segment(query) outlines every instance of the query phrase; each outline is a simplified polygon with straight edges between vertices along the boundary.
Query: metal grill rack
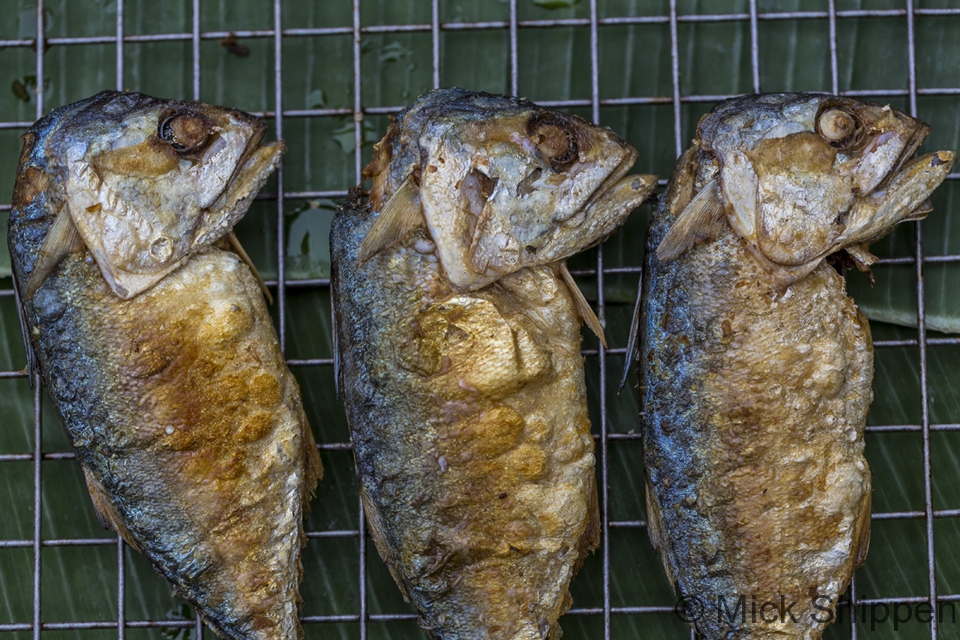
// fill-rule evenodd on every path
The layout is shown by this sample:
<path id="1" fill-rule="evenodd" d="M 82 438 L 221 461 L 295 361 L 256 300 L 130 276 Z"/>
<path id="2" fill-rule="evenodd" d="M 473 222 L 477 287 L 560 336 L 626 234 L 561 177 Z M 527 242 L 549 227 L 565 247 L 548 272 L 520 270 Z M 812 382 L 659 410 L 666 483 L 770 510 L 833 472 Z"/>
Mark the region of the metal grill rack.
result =
<path id="1" fill-rule="evenodd" d="M 201 0 L 191 0 L 192 28 L 191 32 L 130 35 L 124 29 L 124 0 L 116 0 L 116 33 L 110 36 L 44 37 L 44 0 L 36 0 L 36 38 L 0 40 L 0 47 L 34 50 L 37 83 L 36 118 L 57 106 L 44 103 L 43 77 L 53 74 L 48 49 L 96 44 L 116 45 L 115 88 L 126 89 L 123 50 L 132 43 L 189 42 L 193 73 L 192 94 L 180 98 L 201 99 L 201 43 L 233 35 L 242 39 L 272 42 L 274 109 L 258 114 L 272 120 L 276 136 L 280 139 L 289 120 L 354 117 L 354 182 L 359 182 L 363 159 L 363 117 L 394 113 L 404 106 L 365 107 L 361 68 L 362 38 L 368 34 L 419 33 L 430 34 L 432 85 L 441 86 L 442 39 L 458 32 L 491 30 L 506 33 L 509 49 L 508 90 L 522 96 L 520 43 L 529 31 L 571 27 L 589 34 L 590 94 L 571 100 L 538 101 L 550 107 L 588 110 L 594 121 L 603 123 L 604 108 L 637 105 L 672 105 L 676 155 L 685 149 L 683 104 L 710 103 L 732 96 L 689 94 L 681 90 L 680 47 L 690 45 L 678 38 L 678 26 L 687 23 L 739 22 L 748 25 L 752 90 L 761 91 L 760 31 L 776 21 L 826 23 L 829 30 L 829 86 L 808 88 L 859 97 L 905 98 L 911 115 L 917 115 L 918 96 L 960 96 L 960 87 L 920 88 L 917 82 L 916 21 L 960 16 L 960 8 L 916 7 L 918 0 L 905 0 L 899 9 L 838 9 L 839 0 L 825 0 L 826 11 L 761 12 L 758 0 L 746 1 L 748 11 L 740 13 L 682 13 L 676 0 L 668 0 L 664 16 L 603 16 L 596 0 L 581 0 L 589 15 L 578 18 L 519 20 L 518 0 L 509 0 L 509 19 L 480 22 L 441 22 L 441 0 L 430 0 L 430 23 L 383 25 L 361 24 L 361 0 L 352 0 L 352 25 L 333 27 L 296 27 L 282 24 L 282 0 L 273 0 L 273 22 L 253 31 L 201 31 Z M 31 538 L 0 541 L 0 549 L 33 549 L 33 615 L 31 621 L 0 621 L 0 640 L 6 637 L 38 638 L 46 631 L 104 630 L 103 635 L 123 639 L 131 629 L 194 628 L 198 639 L 205 633 L 200 620 L 129 619 L 125 612 L 125 544 L 116 538 L 50 539 L 42 536 L 42 461 L 72 459 L 71 451 L 43 451 L 41 433 L 41 381 L 35 380 L 32 452 L 0 451 L 0 463 L 30 462 L 33 470 L 33 518 Z M 923 509 L 874 513 L 873 520 L 915 520 L 924 523 L 923 535 L 913 542 L 925 550 L 927 593 L 903 598 L 892 595 L 866 598 L 860 594 L 855 577 L 845 606 L 856 611 L 864 606 L 960 602 L 960 593 L 938 593 L 934 524 L 937 519 L 960 517 L 960 509 L 935 510 L 932 497 L 931 432 L 960 430 L 960 424 L 930 422 L 928 351 L 935 346 L 960 346 L 960 338 L 928 337 L 925 325 L 924 266 L 933 263 L 959 263 L 960 255 L 924 256 L 921 224 L 917 222 L 912 254 L 883 258 L 880 264 L 913 266 L 919 325 L 916 338 L 876 341 L 876 348 L 915 347 L 919 354 L 921 418 L 917 423 L 868 427 L 867 447 L 879 432 L 921 433 L 924 486 Z M 589 562 L 601 565 L 602 593 L 599 606 L 576 607 L 566 615 L 596 617 L 605 639 L 617 637 L 611 622 L 618 616 L 674 615 L 674 601 L 614 606 L 611 590 L 611 565 L 617 558 L 609 543 L 611 530 L 634 530 L 633 543 L 647 545 L 644 520 L 614 520 L 608 507 L 613 493 L 627 488 L 610 486 L 610 443 L 638 439 L 638 435 L 611 429 L 607 398 L 618 382 L 608 371 L 608 358 L 622 359 L 626 350 L 622 347 L 584 350 L 587 368 L 598 372 L 600 392 L 589 399 L 599 407 L 597 431 L 597 471 L 601 496 L 603 544 Z M 80 622 L 42 621 L 41 611 L 55 610 L 56 604 L 41 599 L 42 556 L 44 548 L 116 546 L 117 619 Z M 669 30 L 671 94 L 643 97 L 627 95 L 600 99 L 600 42 L 606 27 L 657 24 Z M 284 58 L 284 43 L 294 39 L 352 36 L 353 104 L 348 108 L 284 109 L 283 105 L 285 72 L 292 63 Z M 838 23 L 874 18 L 895 19 L 907 35 L 906 89 L 901 78 L 891 79 L 891 88 L 842 91 L 838 59 Z M 353 638 L 378 637 L 367 627 L 372 623 L 415 620 L 414 612 L 372 613 L 369 606 L 369 564 L 380 562 L 370 546 L 360 505 L 352 528 L 309 531 L 310 540 L 344 538 L 355 541 L 359 572 L 358 610 L 352 614 L 303 616 L 308 637 L 325 635 L 325 624 L 344 624 Z M 274 203 L 277 246 L 276 279 L 267 282 L 275 292 L 280 342 L 285 349 L 291 330 L 288 319 L 288 292 L 294 289 L 328 290 L 329 279 L 296 280 L 286 277 L 284 216 L 292 202 L 315 198 L 343 198 L 351 184 L 327 191 L 284 191 L 284 166 L 278 170 L 275 193 L 260 196 Z M 596 249 L 594 265 L 573 272 L 581 279 L 595 282 L 597 315 L 603 320 L 607 312 L 605 280 L 613 276 L 640 277 L 639 255 L 635 266 L 605 267 L 603 246 Z M 293 369 L 332 367 L 329 358 L 288 360 Z M 860 637 L 864 628 L 848 615 L 845 631 L 831 630 L 835 637 Z M 944 629 L 934 617 L 929 626 L 929 638 L 956 637 L 956 629 Z M 349 442 L 325 442 L 319 447 L 327 452 L 350 450 Z M 32 122 L 0 122 L 0 130 L 25 130 Z M 26 378 L 24 370 L 0 371 L 0 379 Z M 324 554 L 323 546 L 311 541 L 305 554 Z M 3 281 L 0 297 L 12 297 L 8 279 Z M 657 564 L 643 570 L 661 572 Z M 0 211 L 10 210 L 10 204 L 0 204 Z"/>

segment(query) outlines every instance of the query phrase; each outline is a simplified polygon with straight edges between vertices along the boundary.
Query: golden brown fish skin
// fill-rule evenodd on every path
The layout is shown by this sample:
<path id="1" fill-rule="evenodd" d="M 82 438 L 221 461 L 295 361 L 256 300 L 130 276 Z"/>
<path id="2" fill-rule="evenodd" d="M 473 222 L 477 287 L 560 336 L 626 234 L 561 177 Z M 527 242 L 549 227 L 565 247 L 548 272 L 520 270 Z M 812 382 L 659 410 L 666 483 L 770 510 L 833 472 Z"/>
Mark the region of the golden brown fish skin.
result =
<path id="1" fill-rule="evenodd" d="M 302 408 L 297 383 L 287 368 L 255 277 L 237 255 L 211 246 L 204 247 L 152 287 L 126 300 L 118 297 L 85 247 L 64 256 L 31 297 L 24 286 L 36 265 L 40 247 L 69 194 L 63 190 L 56 154 L 60 128 L 69 128 L 73 117 L 106 109 L 170 107 L 170 102 L 109 92 L 59 110 L 34 126 L 23 150 L 11 215 L 9 241 L 27 328 L 47 388 L 71 440 L 100 520 L 149 558 L 156 570 L 173 584 L 175 592 L 191 601 L 217 634 L 225 638 L 296 638 L 302 635 L 298 619 L 302 516 L 321 471 L 316 447 Z M 218 108 L 192 104 L 182 107 L 216 113 Z"/>
<path id="2" fill-rule="evenodd" d="M 636 152 L 608 131 L 521 100 L 455 90 L 432 91 L 399 116 L 379 145 L 365 174 L 374 179 L 369 197 L 357 188 L 334 217 L 331 244 L 339 378 L 352 435 L 364 508 L 377 549 L 408 600 L 417 608 L 422 626 L 433 638 L 447 640 L 540 640 L 560 637 L 558 617 L 570 607 L 569 582 L 600 538 L 593 450 L 580 349 L 580 304 L 564 277 L 562 258 L 607 236 L 654 187 L 654 176 L 624 177 Z M 366 244 L 402 197 L 409 229 L 365 258 Z M 478 262 L 474 258 L 499 242 L 505 251 Z M 520 237 L 531 249 L 525 253 L 507 255 Z M 574 214 L 569 225 L 555 219 L 565 205 Z M 417 223 L 421 201 L 429 212 Z M 451 279 L 447 259 L 459 275 Z"/>
<path id="3" fill-rule="evenodd" d="M 863 118 L 861 151 L 871 138 L 901 139 L 899 155 L 876 161 L 876 187 L 856 194 L 829 214 L 856 221 L 858 201 L 897 193 L 897 172 L 915 179 L 914 186 L 901 190 L 902 205 L 871 227 L 868 218 L 854 241 L 865 243 L 887 233 L 897 220 L 923 217 L 916 209 L 948 172 L 956 156 L 946 151 L 903 162 L 927 132 L 925 125 L 888 109 L 824 96 L 785 94 L 747 97 L 720 105 L 701 121 L 693 146 L 682 156 L 654 217 L 647 243 L 640 364 L 649 533 L 696 629 L 706 638 L 819 638 L 835 616 L 834 608 L 856 568 L 864 561 L 869 541 L 871 478 L 863 452 L 864 425 L 872 394 L 873 357 L 868 323 L 845 292 L 844 279 L 821 257 L 847 245 L 844 236 L 854 224 L 809 229 L 812 263 L 781 261 L 784 255 L 808 250 L 792 233 L 780 233 L 788 249 L 765 246 L 757 236 L 776 237 L 783 227 L 756 225 L 754 235 L 740 233 L 752 220 L 732 210 L 742 183 L 732 183 L 716 141 L 743 115 L 745 137 L 759 140 L 760 153 L 747 149 L 769 206 L 776 189 L 762 180 L 776 174 L 775 156 L 786 176 L 779 184 L 803 184 L 805 189 L 784 198 L 809 202 L 814 215 L 821 214 L 817 198 L 844 199 L 844 191 L 817 188 L 844 173 L 842 161 L 822 163 L 816 156 L 839 156 L 829 138 L 821 142 L 802 127 L 831 107 Z M 719 183 L 719 206 L 699 221 L 694 239 L 673 258 L 659 259 L 675 250 L 665 238 L 697 195 Z M 793 116 L 792 132 L 768 133 Z M 863 246 L 854 258 L 871 259 Z M 856 184 L 856 172 L 845 184 Z"/>
<path id="4" fill-rule="evenodd" d="M 557 619 L 571 605 L 567 587 L 585 554 L 599 543 L 593 447 L 585 400 L 578 316 L 570 295 L 552 267 L 527 268 L 475 293 L 457 294 L 446 285 L 438 262 L 416 252 L 415 244 L 429 237 L 418 231 L 399 247 L 383 252 L 355 270 L 338 269 L 335 284 L 342 388 L 352 432 L 364 506 L 376 546 L 406 596 L 419 609 L 421 626 L 437 639 L 554 637 Z M 335 265 L 355 263 L 360 241 L 372 220 L 357 192 L 338 214 L 334 229 Z"/>

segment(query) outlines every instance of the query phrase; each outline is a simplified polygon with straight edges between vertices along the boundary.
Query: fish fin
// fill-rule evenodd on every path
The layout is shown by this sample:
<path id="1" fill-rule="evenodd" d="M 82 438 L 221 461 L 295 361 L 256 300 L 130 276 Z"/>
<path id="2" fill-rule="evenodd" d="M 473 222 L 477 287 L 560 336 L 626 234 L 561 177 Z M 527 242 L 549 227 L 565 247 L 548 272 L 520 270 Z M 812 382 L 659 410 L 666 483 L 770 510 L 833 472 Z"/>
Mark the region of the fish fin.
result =
<path id="1" fill-rule="evenodd" d="M 87 489 L 94 507 L 96 517 L 103 528 L 114 530 L 123 538 L 125 542 L 139 552 L 140 548 L 129 531 L 121 522 L 119 515 L 110 500 L 107 493 L 99 482 L 85 466 L 81 464 Z"/>
<path id="2" fill-rule="evenodd" d="M 845 247 L 846 251 L 853 261 L 858 270 L 865 273 L 870 273 L 872 265 L 877 262 L 878 258 L 869 251 L 866 243 L 858 243 Z"/>
<path id="3" fill-rule="evenodd" d="M 909 214 L 903 221 L 914 221 L 923 219 L 934 210 L 933 204 L 929 197 L 928 197 Z"/>
<path id="4" fill-rule="evenodd" d="M 231 248 L 250 269 L 256 279 L 261 290 L 269 304 L 273 306 L 274 300 L 264 280 L 250 258 L 241 245 L 235 233 L 231 230 L 226 236 Z"/>
<path id="5" fill-rule="evenodd" d="M 559 272 L 562 279 L 567 286 L 573 298 L 577 310 L 587 326 L 596 334 L 604 348 L 608 347 L 604 334 L 602 325 L 592 308 L 586 300 L 569 271 L 564 261 L 559 262 Z"/>
<path id="6" fill-rule="evenodd" d="M 366 489 L 361 482 L 359 489 L 361 504 L 367 527 L 381 558 L 398 586 L 405 601 L 409 603 L 411 601 L 406 581 L 399 571 L 399 559 L 394 551 L 386 532 L 382 517 L 375 504 L 368 494 Z"/>
<path id="7" fill-rule="evenodd" d="M 425 218 L 421 208 L 417 187 L 412 178 L 408 176 L 386 204 L 379 216 L 361 243 L 358 254 L 359 263 L 364 263 L 382 250 L 401 240 L 412 230 L 425 224 Z"/>
<path id="8" fill-rule="evenodd" d="M 332 289 L 330 297 L 332 338 L 334 388 L 335 394 L 335 399 L 339 400 L 339 391 L 342 385 L 341 377 L 341 366 L 339 348 L 338 323 L 338 319 L 336 303 L 336 274 L 333 274 L 331 285 Z"/>
<path id="9" fill-rule="evenodd" d="M 638 292 L 633 311 L 626 350 L 624 367 L 617 393 L 620 394 L 626 385 L 627 380 L 631 366 L 638 358 L 638 351 L 637 342 L 642 306 L 643 277 L 643 273 L 641 272 L 638 284 Z"/>
<path id="10" fill-rule="evenodd" d="M 872 494 L 868 491 L 860 512 L 854 532 L 855 552 L 852 569 L 855 569 L 863 564 L 866 559 L 870 541 L 871 533 Z"/>
<path id="11" fill-rule="evenodd" d="M 95 248 L 89 249 L 100 267 L 101 272 L 108 285 L 115 294 L 123 299 L 129 299 L 130 295 L 129 290 L 119 283 L 112 268 L 109 264 L 105 255 L 101 249 Z"/>
<path id="12" fill-rule="evenodd" d="M 587 506 L 587 522 L 583 533 L 578 542 L 578 557 L 571 574 L 576 575 L 587 557 L 599 547 L 601 539 L 601 523 L 599 511 L 598 493 L 596 487 L 596 479 L 591 474 L 592 486 L 588 490 L 589 502 Z"/>
<path id="13" fill-rule="evenodd" d="M 65 256 L 84 246 L 82 239 L 70 215 L 61 208 L 49 230 L 40 250 L 32 272 L 27 282 L 25 294 L 27 299 L 32 299 L 35 292 Z"/>
<path id="14" fill-rule="evenodd" d="M 717 179 L 715 178 L 705 185 L 681 212 L 657 248 L 656 253 L 658 259 L 665 262 L 678 257 L 697 243 L 717 236 L 725 224 L 725 212 Z"/>
<path id="15" fill-rule="evenodd" d="M 323 474 L 323 468 L 315 438 L 305 415 L 301 415 L 301 430 L 303 446 L 304 480 L 302 495 L 302 504 L 304 512 L 308 511 L 310 503 L 315 494 L 317 485 Z"/>
<path id="16" fill-rule="evenodd" d="M 645 475 L 645 494 L 647 521 L 647 528 L 652 547 L 660 556 L 664 566 L 665 572 L 672 586 L 676 587 L 676 583 L 665 546 L 659 507 L 655 499 L 652 487 L 649 478 Z"/>
<path id="17" fill-rule="evenodd" d="M 38 363 L 29 336 L 29 326 L 23 301 L 21 300 L 17 280 L 16 271 L 12 270 L 11 274 L 13 281 L 13 288 L 15 304 L 17 310 L 25 354 L 27 362 L 25 371 L 27 372 L 31 389 L 34 389 L 35 379 L 35 374 L 39 372 Z"/>

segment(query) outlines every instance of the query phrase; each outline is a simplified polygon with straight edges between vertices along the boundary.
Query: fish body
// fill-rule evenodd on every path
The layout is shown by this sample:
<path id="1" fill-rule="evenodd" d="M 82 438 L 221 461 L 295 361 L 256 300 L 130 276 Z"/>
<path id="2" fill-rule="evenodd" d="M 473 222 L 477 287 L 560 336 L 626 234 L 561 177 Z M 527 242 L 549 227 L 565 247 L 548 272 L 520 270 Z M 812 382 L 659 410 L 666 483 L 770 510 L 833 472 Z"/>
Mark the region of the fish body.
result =
<path id="1" fill-rule="evenodd" d="M 321 472 L 317 450 L 302 408 L 297 384 L 286 366 L 256 278 L 238 254 L 218 247 L 277 163 L 282 144 L 258 145 L 265 129 L 254 117 L 235 110 L 107 91 L 92 98 L 60 108 L 38 122 L 26 135 L 13 200 L 8 236 L 24 324 L 47 389 L 70 438 L 99 519 L 145 556 L 223 638 L 296 638 L 302 634 L 298 620 L 302 514 Z"/>
<path id="2" fill-rule="evenodd" d="M 900 221 L 922 218 L 930 208 L 923 201 L 951 170 L 956 154 L 944 151 L 909 159 L 929 131 L 925 124 L 889 108 L 825 95 L 779 94 L 743 97 L 722 103 L 701 120 L 693 146 L 682 156 L 655 213 L 648 238 L 642 302 L 640 367 L 649 533 L 696 629 L 706 638 L 818 638 L 836 615 L 836 606 L 854 571 L 865 559 L 869 540 L 871 475 L 862 451 L 865 420 L 872 397 L 873 355 L 868 323 L 845 292 L 844 279 L 823 258 L 842 249 L 864 270 L 873 260 L 865 245 L 887 233 Z"/>
<path id="3" fill-rule="evenodd" d="M 445 640 L 558 638 L 558 617 L 570 606 L 569 583 L 587 554 L 598 545 L 599 528 L 593 446 L 587 411 L 579 331 L 582 306 L 562 259 L 608 235 L 654 189 L 654 176 L 625 176 L 636 152 L 606 130 L 518 99 L 454 90 L 432 91 L 400 115 L 378 147 L 366 174 L 374 179 L 370 194 L 355 189 L 335 216 L 331 238 L 339 379 L 352 435 L 363 505 L 376 547 L 407 599 L 418 609 L 420 624 L 432 637 Z M 395 220 L 384 233 L 384 218 Z"/>

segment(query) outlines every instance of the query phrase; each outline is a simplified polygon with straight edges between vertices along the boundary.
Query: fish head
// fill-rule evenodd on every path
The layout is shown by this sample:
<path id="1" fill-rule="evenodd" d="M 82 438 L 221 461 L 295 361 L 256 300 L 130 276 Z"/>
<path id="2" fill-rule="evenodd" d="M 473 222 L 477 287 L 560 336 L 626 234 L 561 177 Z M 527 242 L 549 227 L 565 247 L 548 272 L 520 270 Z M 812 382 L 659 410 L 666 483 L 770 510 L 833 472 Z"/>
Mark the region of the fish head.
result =
<path id="1" fill-rule="evenodd" d="M 124 299 L 148 289 L 192 256 L 228 233 L 244 214 L 254 196 L 276 166 L 283 151 L 282 141 L 260 145 L 266 128 L 257 118 L 241 111 L 197 103 L 158 99 L 134 93 L 102 92 L 83 110 L 72 113 L 69 121 L 59 123 L 55 141 L 66 210 L 113 291 Z"/>
<path id="2" fill-rule="evenodd" d="M 948 174 L 957 156 L 953 151 L 939 151 L 911 158 L 931 129 L 926 124 L 894 109 L 842 97 L 811 94 L 772 94 L 748 96 L 724 102 L 702 119 L 697 130 L 701 148 L 714 154 L 718 164 L 718 182 L 728 222 L 754 251 L 773 264 L 790 267 L 815 264 L 832 252 L 872 241 L 888 233 L 899 222 L 923 218 L 931 209 L 926 199 Z"/>
<path id="3" fill-rule="evenodd" d="M 411 177 L 418 185 L 416 193 L 428 228 L 451 286 L 459 291 L 475 290 L 521 268 L 559 261 L 601 241 L 623 223 L 630 212 L 644 201 L 657 184 L 654 175 L 627 175 L 637 156 L 637 151 L 606 128 L 590 124 L 579 117 L 540 107 L 522 99 L 448 89 L 430 92 L 399 116 L 396 129 L 395 153 L 389 171 L 400 179 Z"/>

